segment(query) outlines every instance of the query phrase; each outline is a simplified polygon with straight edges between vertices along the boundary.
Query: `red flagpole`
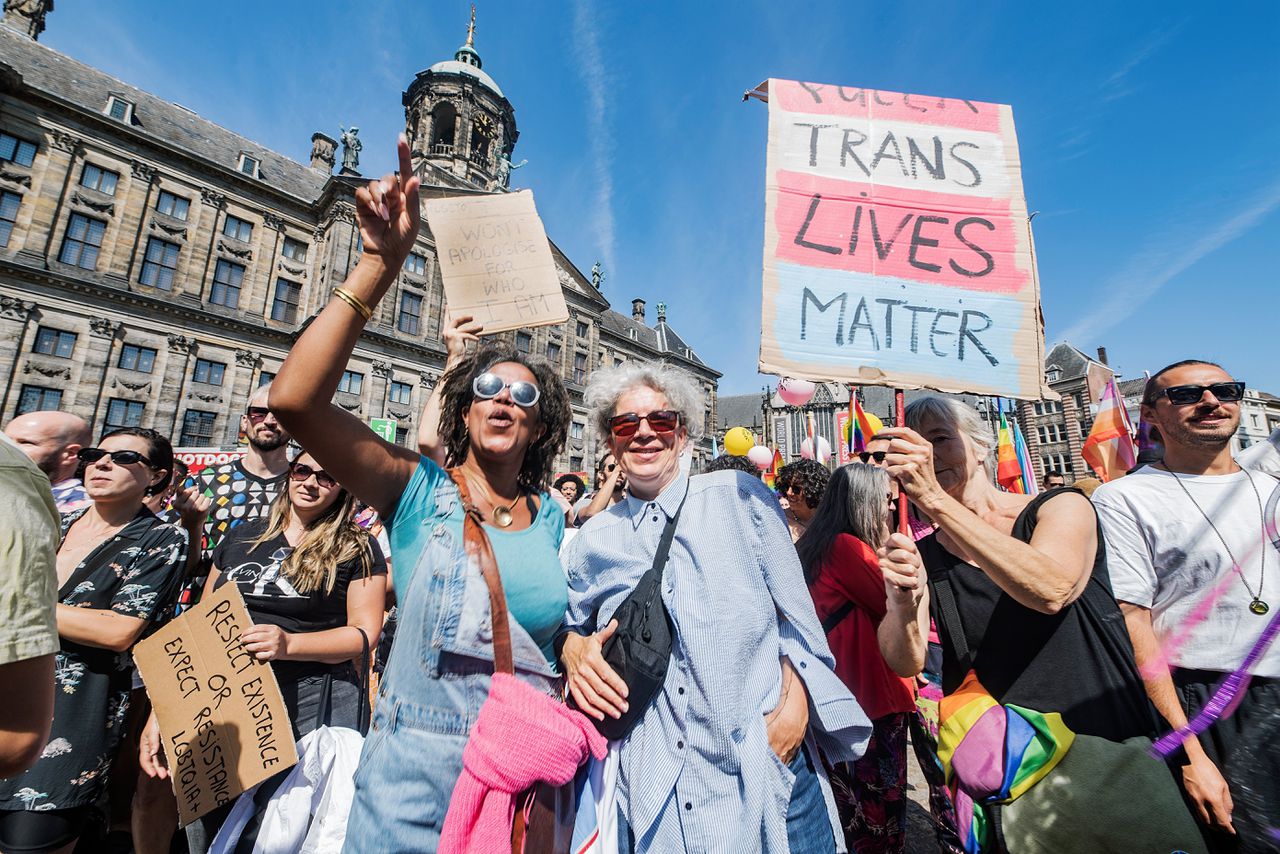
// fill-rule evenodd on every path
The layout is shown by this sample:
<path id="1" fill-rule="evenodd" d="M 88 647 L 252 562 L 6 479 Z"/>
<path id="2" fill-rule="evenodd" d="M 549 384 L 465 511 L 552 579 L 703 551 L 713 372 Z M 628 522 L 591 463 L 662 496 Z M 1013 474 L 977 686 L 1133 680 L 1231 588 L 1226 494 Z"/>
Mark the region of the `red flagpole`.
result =
<path id="1" fill-rule="evenodd" d="M 900 490 L 898 508 L 898 531 L 906 536 L 911 536 L 910 525 L 908 518 L 908 502 L 905 493 Z M 905 408 L 904 391 L 900 388 L 895 391 L 896 426 L 901 427 L 905 426 Z"/>

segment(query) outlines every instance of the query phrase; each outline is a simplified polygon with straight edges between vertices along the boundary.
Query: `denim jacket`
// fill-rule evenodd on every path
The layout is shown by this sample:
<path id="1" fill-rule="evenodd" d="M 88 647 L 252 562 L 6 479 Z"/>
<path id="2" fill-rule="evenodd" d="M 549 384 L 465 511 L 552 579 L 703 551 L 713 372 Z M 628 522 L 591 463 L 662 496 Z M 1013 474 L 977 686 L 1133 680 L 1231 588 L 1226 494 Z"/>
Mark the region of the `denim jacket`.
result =
<path id="1" fill-rule="evenodd" d="M 355 780 L 356 792 L 348 824 L 345 852 L 434 852 L 454 785 L 462 769 L 462 750 L 488 691 L 493 665 L 492 630 L 488 589 L 478 565 L 467 557 L 462 540 L 447 523 L 451 515 L 463 512 L 456 484 L 445 478 L 434 488 L 435 509 L 416 522 L 431 528 L 407 582 L 400 591 L 399 624 Z M 514 663 L 518 677 L 559 699 L 561 682 L 527 631 L 514 619 L 510 620 Z M 393 552 L 393 560 L 411 560 L 412 555 Z"/>

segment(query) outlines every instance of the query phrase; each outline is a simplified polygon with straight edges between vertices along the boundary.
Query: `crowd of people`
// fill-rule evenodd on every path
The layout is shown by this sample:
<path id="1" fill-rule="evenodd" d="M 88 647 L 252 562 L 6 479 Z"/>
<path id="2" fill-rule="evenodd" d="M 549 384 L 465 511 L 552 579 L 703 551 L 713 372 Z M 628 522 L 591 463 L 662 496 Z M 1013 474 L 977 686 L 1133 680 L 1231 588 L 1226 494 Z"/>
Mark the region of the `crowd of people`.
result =
<path id="1" fill-rule="evenodd" d="M 163 737 L 129 651 L 169 618 L 227 583 L 239 589 L 253 623 L 239 640 L 257 660 L 271 662 L 298 743 L 328 727 L 364 735 L 349 797 L 323 807 L 345 813 L 345 852 L 491 851 L 519 838 L 523 849 L 586 852 L 901 852 L 906 849 L 908 743 L 926 779 L 936 843 L 943 852 L 1007 850 L 1034 818 L 1000 784 L 1007 752 L 973 753 L 992 709 L 1008 716 L 1008 742 L 1056 744 L 1070 758 L 1096 743 L 1147 746 L 1173 730 L 1186 735 L 1136 790 L 1108 789 L 1108 778 L 1067 778 L 1063 756 L 1026 771 L 1038 780 L 1060 765 L 1057 793 L 1090 791 L 1149 812 L 1185 851 L 1275 851 L 1280 799 L 1280 649 L 1264 644 L 1280 561 L 1275 458 L 1244 468 L 1230 454 L 1244 385 L 1210 361 L 1182 361 L 1150 376 L 1141 409 L 1165 448 L 1161 459 L 1086 494 L 1058 479 L 1036 497 L 1002 491 L 992 476 L 993 436 L 975 411 L 953 399 L 922 397 L 842 468 L 807 460 L 783 467 L 772 490 L 747 460 L 722 454 L 702 474 L 690 474 L 690 446 L 702 430 L 705 402 L 692 378 L 673 366 L 631 363 L 593 373 L 583 399 L 606 445 L 591 482 L 553 470 L 570 425 L 569 394 L 551 366 L 485 340 L 483 326 L 466 316 L 446 323 L 447 368 L 425 406 L 415 449 L 390 444 L 331 400 L 365 322 L 386 293 L 419 231 L 417 186 L 403 140 L 400 171 L 357 191 L 363 257 L 297 341 L 273 383 L 254 394 L 241 418 L 245 455 L 187 476 L 166 437 L 146 428 L 113 429 L 93 442 L 87 424 L 63 412 L 33 412 L 10 421 L 0 442 L 0 475 L 8 510 L 0 520 L 0 783 L 0 852 L 171 851 L 176 833 L 191 852 L 250 850 L 266 837 L 287 769 L 246 794 L 246 807 L 220 806 L 180 832 Z M 1048 816 L 1043 839 L 1082 839 L 1103 829 Z M 967 775 L 975 765 L 997 778 L 990 798 Z M 957 709 L 977 697 L 982 718 Z M 1047 841 L 1039 850 L 1084 850 Z"/>

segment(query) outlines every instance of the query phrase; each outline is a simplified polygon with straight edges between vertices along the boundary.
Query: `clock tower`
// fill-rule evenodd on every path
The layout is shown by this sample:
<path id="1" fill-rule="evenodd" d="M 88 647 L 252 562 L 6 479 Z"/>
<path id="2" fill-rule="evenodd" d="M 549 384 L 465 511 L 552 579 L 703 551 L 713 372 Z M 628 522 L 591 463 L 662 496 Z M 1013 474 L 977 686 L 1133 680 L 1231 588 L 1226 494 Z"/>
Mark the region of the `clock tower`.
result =
<path id="1" fill-rule="evenodd" d="M 475 9 L 473 5 L 466 41 L 456 52 L 453 59 L 436 63 L 416 75 L 403 96 L 406 113 L 406 133 L 413 155 L 415 171 L 425 183 L 466 185 L 486 190 L 505 190 L 510 176 L 512 154 L 518 134 L 513 108 L 496 82 L 482 68 L 482 61 L 475 47 Z"/>

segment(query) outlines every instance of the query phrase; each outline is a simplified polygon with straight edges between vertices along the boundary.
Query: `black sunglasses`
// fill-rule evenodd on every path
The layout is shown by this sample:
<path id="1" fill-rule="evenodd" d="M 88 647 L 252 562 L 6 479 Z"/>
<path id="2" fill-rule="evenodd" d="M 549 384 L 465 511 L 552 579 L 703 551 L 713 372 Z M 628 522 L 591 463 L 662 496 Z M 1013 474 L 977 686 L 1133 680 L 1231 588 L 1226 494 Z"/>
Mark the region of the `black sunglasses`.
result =
<path id="1" fill-rule="evenodd" d="M 246 414 L 250 421 L 255 424 L 264 420 L 271 412 L 268 407 L 260 407 L 252 406 L 247 409 Z"/>
<path id="2" fill-rule="evenodd" d="M 295 463 L 290 468 L 290 476 L 293 481 L 304 482 L 314 475 L 319 486 L 331 489 L 337 485 L 337 481 L 324 470 L 313 468 L 305 464 Z"/>
<path id="3" fill-rule="evenodd" d="M 866 464 L 873 459 L 877 463 L 883 463 L 887 455 L 886 451 L 869 452 L 863 451 L 858 456 L 862 463 Z"/>
<path id="4" fill-rule="evenodd" d="M 1171 386 L 1162 390 L 1164 394 L 1172 404 L 1182 406 L 1195 404 L 1201 401 L 1206 391 L 1210 392 L 1219 402 L 1226 403 L 1239 402 L 1242 398 L 1245 390 L 1246 384 L 1242 382 L 1220 382 L 1207 385 L 1183 385 Z"/>
<path id="5" fill-rule="evenodd" d="M 509 383 L 495 373 L 485 372 L 474 378 L 472 386 L 473 393 L 476 398 L 486 400 L 496 398 L 504 389 L 508 389 L 511 400 L 522 408 L 531 408 L 537 403 L 540 397 L 540 389 L 532 383 L 518 380 Z"/>
<path id="6" fill-rule="evenodd" d="M 87 464 L 93 464 L 106 457 L 110 457 L 112 464 L 121 465 L 132 465 L 140 462 L 144 463 L 149 467 L 154 467 L 153 463 L 141 453 L 131 450 L 108 451 L 100 448 L 83 448 L 77 452 L 77 459 Z"/>

